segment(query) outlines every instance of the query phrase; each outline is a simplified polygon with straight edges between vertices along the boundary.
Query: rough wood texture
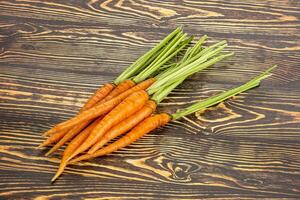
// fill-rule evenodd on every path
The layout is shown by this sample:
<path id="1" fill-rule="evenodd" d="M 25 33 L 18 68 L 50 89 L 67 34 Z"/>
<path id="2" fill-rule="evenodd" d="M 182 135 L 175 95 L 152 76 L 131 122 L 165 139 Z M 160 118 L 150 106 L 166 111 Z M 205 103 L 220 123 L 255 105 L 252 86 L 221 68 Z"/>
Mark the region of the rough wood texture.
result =
<path id="1" fill-rule="evenodd" d="M 0 95 L 1 100 L 0 109 L 0 199 L 58 199 L 62 198 L 145 199 L 171 199 L 230 198 L 234 199 L 267 198 L 278 199 L 289 198 L 300 199 L 300 79 L 299 59 L 300 51 L 300 2 L 296 0 L 274 0 L 262 1 L 258 0 L 156 1 L 133 0 L 77 1 L 6 0 L 0 2 L 0 78 L 1 82 Z M 85 100 L 99 85 L 111 80 L 142 53 L 178 25 L 183 25 L 186 32 L 200 36 L 204 34 L 211 36 L 211 41 L 227 38 L 230 45 L 228 50 L 237 52 L 235 57 L 192 77 L 179 88 L 174 91 L 168 99 L 161 104 L 160 110 L 172 110 L 177 106 L 201 99 L 219 91 L 238 85 L 273 64 L 279 64 L 274 76 L 263 82 L 262 86 L 241 95 L 221 105 L 171 124 L 145 137 L 133 145 L 109 156 L 77 166 L 69 167 L 60 180 L 51 186 L 50 180 L 58 165 L 58 154 L 53 158 L 43 157 L 44 151 L 34 149 L 43 139 L 40 134 L 56 123 L 73 116 Z"/>

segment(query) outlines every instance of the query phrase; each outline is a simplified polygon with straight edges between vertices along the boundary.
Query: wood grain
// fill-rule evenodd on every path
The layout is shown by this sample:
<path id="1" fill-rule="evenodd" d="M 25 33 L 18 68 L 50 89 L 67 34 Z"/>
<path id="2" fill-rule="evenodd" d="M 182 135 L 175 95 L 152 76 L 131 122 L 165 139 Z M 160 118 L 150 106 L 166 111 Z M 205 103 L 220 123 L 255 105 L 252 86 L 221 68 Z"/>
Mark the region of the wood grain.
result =
<path id="1" fill-rule="evenodd" d="M 207 199 L 300 199 L 300 193 L 300 78 L 299 62 L 300 44 L 300 2 L 291 0 L 282 1 L 270 0 L 266 1 L 248 0 L 217 1 L 213 0 L 201 1 L 186 0 L 180 1 L 108 0 L 72 1 L 9 0 L 0 2 L 0 181 L 0 199 L 93 199 Z M 97 87 L 111 80 L 145 51 L 149 49 L 175 27 L 183 25 L 186 32 L 200 36 L 207 33 L 210 37 L 209 43 L 222 39 L 227 39 L 229 43 L 228 51 L 233 51 L 237 54 L 232 58 L 191 77 L 160 104 L 159 110 L 170 112 L 211 95 L 241 84 L 273 64 L 279 65 L 273 76 L 263 82 L 261 86 L 205 111 L 201 111 L 153 132 L 132 145 L 104 158 L 68 167 L 65 174 L 54 184 L 50 185 L 50 179 L 54 173 L 59 161 L 59 153 L 52 158 L 44 157 L 46 150 L 37 150 L 36 147 L 43 139 L 40 134 L 57 123 L 74 115 L 82 104 Z"/>

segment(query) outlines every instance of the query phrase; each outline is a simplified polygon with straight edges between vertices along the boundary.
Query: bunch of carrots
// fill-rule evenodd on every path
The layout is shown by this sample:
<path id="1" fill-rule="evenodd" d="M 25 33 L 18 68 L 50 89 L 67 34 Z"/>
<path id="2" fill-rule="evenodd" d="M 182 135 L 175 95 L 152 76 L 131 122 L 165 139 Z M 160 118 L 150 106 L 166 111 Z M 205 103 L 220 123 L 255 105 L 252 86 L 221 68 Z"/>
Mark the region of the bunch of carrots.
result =
<path id="1" fill-rule="evenodd" d="M 171 114 L 166 113 L 154 114 L 157 106 L 168 94 L 188 77 L 224 59 L 233 55 L 233 53 L 222 54 L 223 49 L 227 46 L 226 41 L 221 41 L 215 44 L 205 47 L 203 45 L 208 36 L 202 36 L 194 45 L 190 45 L 193 38 L 184 33 L 181 28 L 177 28 L 154 47 L 134 62 L 111 83 L 105 84 L 94 93 L 83 106 L 76 116 L 64 122 L 58 124 L 43 134 L 48 137 L 39 147 L 54 145 L 46 154 L 48 156 L 56 151 L 68 142 L 68 144 L 64 150 L 59 168 L 52 181 L 55 181 L 62 173 L 67 165 L 76 162 L 101 156 L 106 155 L 129 145 L 144 135 L 157 128 L 166 124 L 172 120 L 177 120 L 182 117 L 214 105 L 231 97 L 254 87 L 258 86 L 261 80 L 267 77 L 275 66 L 241 86 L 214 96 Z M 121 135 L 125 135 L 114 142 L 110 143 L 109 142 Z"/>

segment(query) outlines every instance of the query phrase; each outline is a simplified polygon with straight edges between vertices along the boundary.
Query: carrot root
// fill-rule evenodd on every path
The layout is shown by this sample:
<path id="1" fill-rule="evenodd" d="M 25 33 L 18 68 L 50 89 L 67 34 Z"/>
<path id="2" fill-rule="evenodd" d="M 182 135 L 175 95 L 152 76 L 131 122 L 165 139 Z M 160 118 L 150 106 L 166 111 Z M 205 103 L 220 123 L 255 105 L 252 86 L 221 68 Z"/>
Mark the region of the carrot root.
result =
<path id="1" fill-rule="evenodd" d="M 54 143 L 58 141 L 65 135 L 65 131 L 61 131 L 63 132 L 58 132 L 52 135 L 48 138 L 41 144 L 40 143 L 39 148 L 47 146 Z"/>
<path id="2" fill-rule="evenodd" d="M 62 174 L 64 170 L 67 165 L 67 161 L 62 161 L 60 164 L 59 168 L 55 175 L 54 176 L 51 180 L 51 182 L 53 182 Z"/>

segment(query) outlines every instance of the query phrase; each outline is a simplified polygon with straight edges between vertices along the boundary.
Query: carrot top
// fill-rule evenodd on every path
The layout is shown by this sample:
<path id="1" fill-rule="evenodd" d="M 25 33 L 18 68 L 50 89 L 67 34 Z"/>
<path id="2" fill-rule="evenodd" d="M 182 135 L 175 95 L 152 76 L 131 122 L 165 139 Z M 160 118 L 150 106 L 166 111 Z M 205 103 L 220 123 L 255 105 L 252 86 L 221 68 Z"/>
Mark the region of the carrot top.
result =
<path id="1" fill-rule="evenodd" d="M 260 85 L 260 82 L 264 79 L 270 76 L 270 72 L 275 68 L 278 66 L 274 65 L 275 66 L 271 67 L 262 73 L 246 83 L 240 86 L 224 92 L 220 94 L 215 95 L 204 100 L 194 104 L 182 110 L 180 110 L 175 113 L 170 116 L 172 116 L 172 120 L 176 120 L 182 117 L 190 114 L 195 112 L 217 104 L 224 101 L 229 98 L 255 87 Z"/>
<path id="2" fill-rule="evenodd" d="M 232 53 L 224 55 L 217 55 L 227 46 L 226 41 L 222 41 L 210 46 L 206 48 L 203 48 L 202 45 L 208 37 L 205 35 L 199 39 L 197 43 L 192 47 L 188 48 L 180 61 L 174 65 L 170 67 L 163 72 L 156 76 L 157 81 L 147 90 L 148 93 L 153 95 L 151 99 L 158 103 L 162 101 L 169 93 L 186 79 L 186 78 L 195 73 L 210 66 L 219 61 L 227 57 L 232 55 Z"/>
<path id="3" fill-rule="evenodd" d="M 164 49 L 150 65 L 142 71 L 133 79 L 135 82 L 139 82 L 143 80 L 149 76 L 151 74 L 156 71 L 164 64 L 172 58 L 188 44 L 190 43 L 193 38 L 194 37 L 187 37 L 187 34 L 179 33 Z"/>
<path id="4" fill-rule="evenodd" d="M 161 90 L 162 86 L 164 86 L 169 85 L 178 81 L 184 77 L 186 78 L 191 75 L 212 65 L 219 61 L 224 59 L 233 55 L 233 53 L 231 53 L 223 55 L 217 55 L 227 46 L 226 41 L 223 41 L 202 50 L 197 54 L 188 59 L 176 66 L 168 69 L 165 72 L 158 75 L 157 80 L 149 89 L 148 87 L 148 94 L 152 94 L 160 90 Z M 192 53 L 192 50 L 188 51 Z"/>
<path id="5" fill-rule="evenodd" d="M 129 79 L 138 74 L 143 70 L 147 70 L 146 69 L 147 66 L 157 64 L 156 60 L 162 56 L 173 46 L 173 50 L 168 52 L 170 53 L 165 55 L 168 56 L 173 53 L 175 53 L 174 50 L 179 47 L 177 42 L 179 37 L 183 36 L 182 29 L 179 27 L 167 36 L 158 44 L 142 56 L 139 58 L 133 63 L 122 73 L 116 78 L 114 82 L 116 85 L 123 81 L 127 79 Z M 144 80 L 152 74 L 155 70 L 153 72 L 153 70 L 147 74 L 141 79 L 135 80 L 136 83 Z M 181 48 L 182 48 L 186 45 L 181 44 Z M 173 45 L 176 43 L 175 47 Z"/>

